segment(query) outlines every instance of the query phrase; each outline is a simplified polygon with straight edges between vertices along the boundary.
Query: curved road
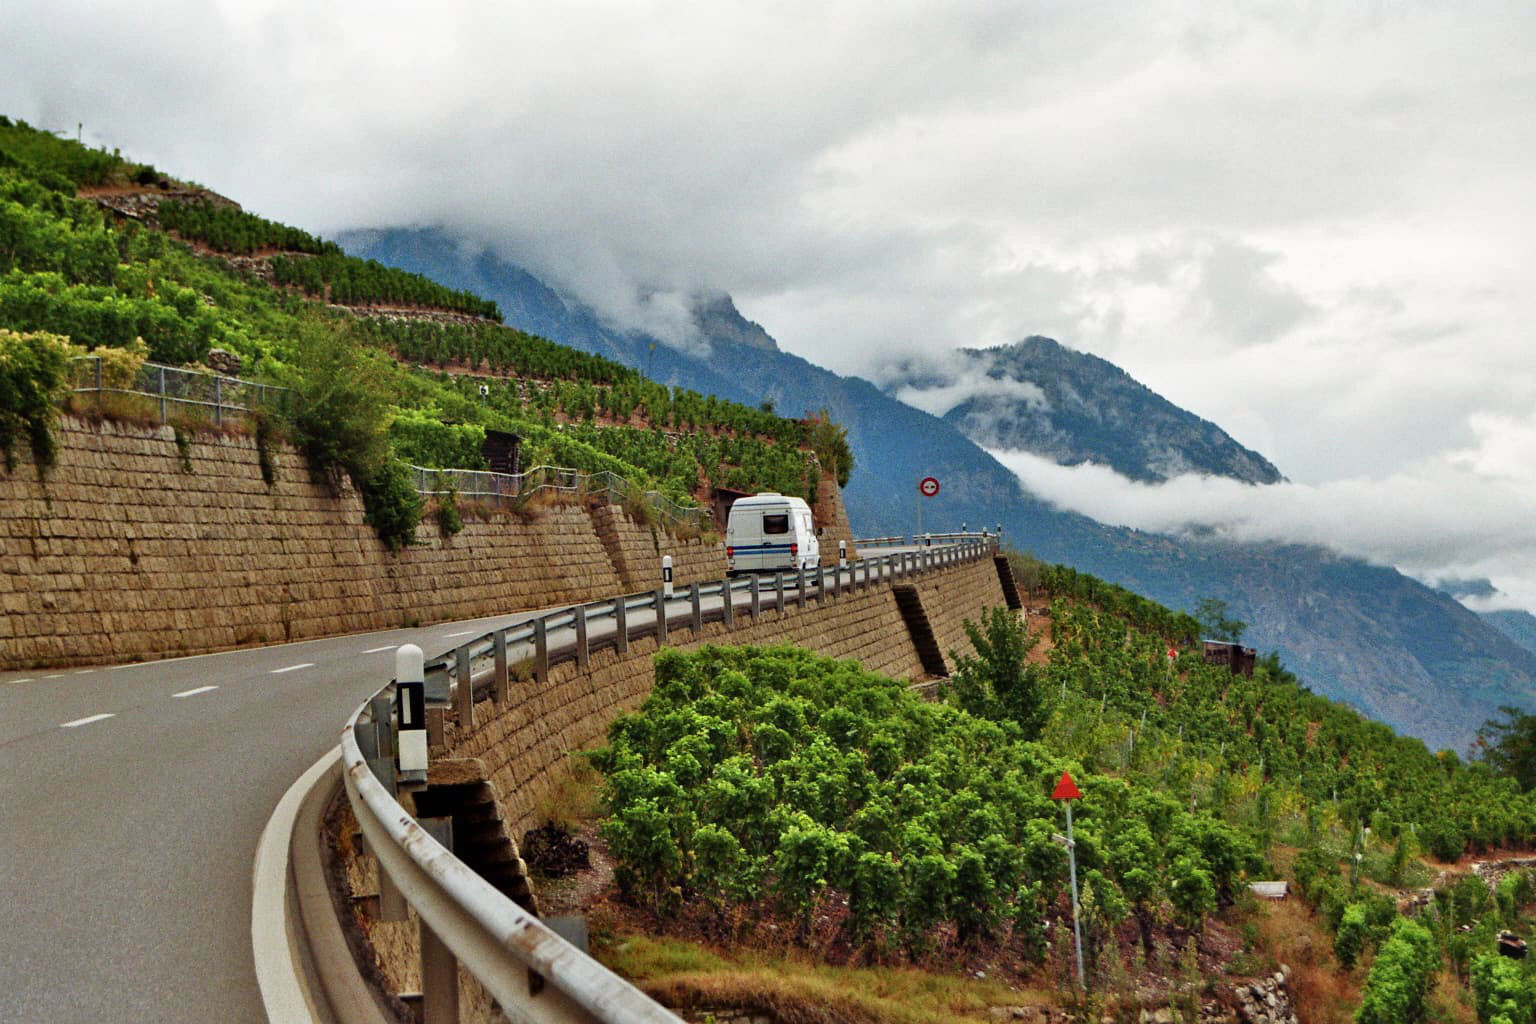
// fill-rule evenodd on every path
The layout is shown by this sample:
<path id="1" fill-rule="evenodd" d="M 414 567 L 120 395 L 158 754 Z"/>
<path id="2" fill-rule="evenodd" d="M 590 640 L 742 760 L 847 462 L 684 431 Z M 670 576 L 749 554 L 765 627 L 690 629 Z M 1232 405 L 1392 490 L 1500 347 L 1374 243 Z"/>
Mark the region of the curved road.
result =
<path id="1" fill-rule="evenodd" d="M 531 617 L 526 613 L 409 630 L 398 630 L 121 667 L 0 674 L 0 1022 L 253 1022 L 265 1020 L 250 948 L 251 875 L 256 844 L 272 810 L 294 779 L 336 744 L 344 719 L 393 675 L 393 648 L 415 642 L 432 655 L 470 636 Z"/>
<path id="2" fill-rule="evenodd" d="M 335 745 L 345 719 L 393 674 L 393 650 L 402 643 L 417 643 L 430 657 L 491 631 L 540 614 L 525 612 L 415 629 L 386 631 L 180 659 L 105 668 L 0 673 L 0 1024 L 48 1024 L 52 1022 L 258 1022 L 265 1019 L 251 951 L 252 868 L 256 845 L 274 807 L 292 782 Z M 667 609 L 675 630 L 687 619 L 684 587 Z M 649 611 L 632 617 L 632 629 L 649 625 Z"/>

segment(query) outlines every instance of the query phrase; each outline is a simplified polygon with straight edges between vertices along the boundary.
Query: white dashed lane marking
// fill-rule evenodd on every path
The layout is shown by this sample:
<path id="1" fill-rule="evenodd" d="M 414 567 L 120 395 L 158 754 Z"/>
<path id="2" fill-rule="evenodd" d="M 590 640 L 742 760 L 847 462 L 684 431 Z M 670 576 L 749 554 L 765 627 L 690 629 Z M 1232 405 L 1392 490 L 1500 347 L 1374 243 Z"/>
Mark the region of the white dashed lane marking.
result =
<path id="1" fill-rule="evenodd" d="M 473 634 L 476 631 L 472 630 L 465 630 L 467 631 L 462 631 L 444 634 L 444 638 L 454 638 Z"/>
<path id="2" fill-rule="evenodd" d="M 113 713 L 102 713 L 60 724 L 60 728 L 74 728 L 97 722 L 115 717 Z"/>
<path id="3" fill-rule="evenodd" d="M 301 663 L 282 668 L 271 670 L 270 674 L 281 674 L 309 667 L 314 667 L 314 663 Z"/>
<path id="4" fill-rule="evenodd" d="M 370 654 L 393 650 L 398 646 L 391 644 L 362 651 L 363 654 Z"/>
<path id="5" fill-rule="evenodd" d="M 209 692 L 220 688 L 216 685 L 208 685 L 176 693 L 171 696 L 174 698 L 183 698 Z"/>

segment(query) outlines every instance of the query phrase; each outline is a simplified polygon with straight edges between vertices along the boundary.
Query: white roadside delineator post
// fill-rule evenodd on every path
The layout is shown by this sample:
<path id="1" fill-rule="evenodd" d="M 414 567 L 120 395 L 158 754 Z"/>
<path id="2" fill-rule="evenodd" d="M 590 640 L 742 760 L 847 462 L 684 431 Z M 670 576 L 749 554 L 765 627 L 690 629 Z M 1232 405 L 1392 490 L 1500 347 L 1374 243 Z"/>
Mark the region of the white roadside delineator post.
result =
<path id="1" fill-rule="evenodd" d="M 428 751 L 425 699 L 424 659 L 421 648 L 413 644 L 405 644 L 396 650 L 397 767 L 402 781 L 425 782 L 427 777 Z"/>
<path id="2" fill-rule="evenodd" d="M 674 593 L 673 588 L 673 557 L 669 555 L 662 558 L 662 569 L 664 597 L 669 599 L 673 597 Z"/>

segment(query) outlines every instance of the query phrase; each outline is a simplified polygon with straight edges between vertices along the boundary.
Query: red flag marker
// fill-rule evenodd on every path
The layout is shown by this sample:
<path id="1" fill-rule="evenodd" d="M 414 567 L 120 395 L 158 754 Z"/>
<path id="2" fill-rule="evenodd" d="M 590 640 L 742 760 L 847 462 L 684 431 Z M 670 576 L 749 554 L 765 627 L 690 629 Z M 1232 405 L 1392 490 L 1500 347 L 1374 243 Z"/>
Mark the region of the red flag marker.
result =
<path id="1" fill-rule="evenodd" d="M 1052 800 L 1066 800 L 1081 799 L 1082 795 L 1069 773 L 1064 771 L 1051 796 Z"/>
<path id="2" fill-rule="evenodd" d="M 1167 651 L 1167 656 L 1170 661 L 1176 660 L 1178 653 L 1177 649 L 1170 646 Z"/>

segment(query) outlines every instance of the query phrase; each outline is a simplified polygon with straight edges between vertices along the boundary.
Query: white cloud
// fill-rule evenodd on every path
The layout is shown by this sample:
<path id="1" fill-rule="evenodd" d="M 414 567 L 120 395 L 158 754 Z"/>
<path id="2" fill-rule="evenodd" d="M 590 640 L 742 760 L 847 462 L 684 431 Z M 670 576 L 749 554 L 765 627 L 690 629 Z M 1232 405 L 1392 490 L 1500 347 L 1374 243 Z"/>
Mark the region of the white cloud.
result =
<path id="1" fill-rule="evenodd" d="M 1518 475 L 1489 475 L 1466 468 L 1503 445 L 1508 437 L 1496 431 L 1487 436 L 1488 444 L 1462 458 L 1432 458 L 1385 477 L 1336 480 L 1321 484 L 1248 485 L 1226 478 L 1186 475 L 1158 485 L 1131 481 L 1105 467 L 1092 464 L 1066 467 L 1026 452 L 992 451 L 1034 493 L 1059 507 L 1083 513 L 1105 523 L 1155 532 L 1211 534 L 1246 542 L 1293 542 L 1319 545 L 1393 567 L 1425 580 L 1488 578 L 1502 592 L 1501 605 L 1536 610 L 1536 532 L 1531 529 L 1531 509 L 1536 506 L 1536 467 L 1527 464 Z"/>
<path id="2" fill-rule="evenodd" d="M 1529 338 L 1536 308 L 1526 269 L 1536 263 L 1536 118 L 1536 6 L 1479 0 L 1462 3 L 1196 5 L 1170 0 L 1060 4 L 975 0 L 937 6 L 880 3 L 686 4 L 462 2 L 436 5 L 285 0 L 149 0 L 126 7 L 93 0 L 12 0 L 0 5 L 0 111 L 130 153 L 237 198 L 250 209 L 313 229 L 442 224 L 523 264 L 610 319 L 695 346 L 684 297 L 728 292 L 788 350 L 844 372 L 867 372 L 898 355 L 1004 344 L 1038 332 L 1114 361 L 1159 393 L 1218 424 L 1298 480 L 1292 526 L 1317 522 L 1328 499 L 1400 496 L 1417 504 L 1392 533 L 1424 539 L 1384 558 L 1429 562 L 1437 530 L 1463 559 L 1476 556 L 1477 537 L 1461 538 L 1470 511 L 1508 526 L 1510 499 L 1532 510 L 1530 493 L 1499 477 L 1530 461 L 1536 380 Z M 912 396 L 936 408 L 965 392 Z M 1471 485 L 1471 505 L 1449 500 Z"/>

